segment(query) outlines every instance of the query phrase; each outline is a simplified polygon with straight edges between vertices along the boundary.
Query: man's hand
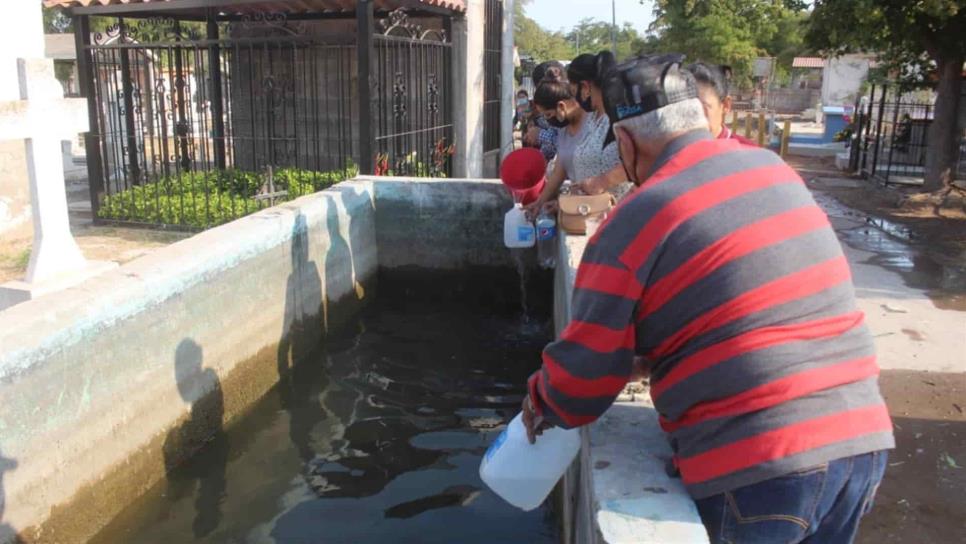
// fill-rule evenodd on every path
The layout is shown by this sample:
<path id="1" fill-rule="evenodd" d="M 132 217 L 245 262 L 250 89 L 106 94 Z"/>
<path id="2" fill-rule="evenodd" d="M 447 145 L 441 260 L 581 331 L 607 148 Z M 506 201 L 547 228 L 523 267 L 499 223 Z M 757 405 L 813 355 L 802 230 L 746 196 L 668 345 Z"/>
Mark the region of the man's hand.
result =
<path id="1" fill-rule="evenodd" d="M 522 405 L 522 420 L 527 432 L 528 441 L 534 445 L 537 436 L 541 435 L 543 431 L 550 427 L 548 423 L 544 421 L 543 417 L 536 414 L 531 398 L 528 394 L 524 399 Z"/>

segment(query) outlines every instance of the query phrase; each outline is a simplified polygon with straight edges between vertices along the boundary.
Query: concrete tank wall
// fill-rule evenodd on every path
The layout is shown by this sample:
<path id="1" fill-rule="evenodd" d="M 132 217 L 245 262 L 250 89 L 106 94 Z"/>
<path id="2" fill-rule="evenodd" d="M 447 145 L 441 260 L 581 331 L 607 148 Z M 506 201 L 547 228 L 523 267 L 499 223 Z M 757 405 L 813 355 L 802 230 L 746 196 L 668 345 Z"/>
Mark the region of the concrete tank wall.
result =
<path id="1" fill-rule="evenodd" d="M 19 536 L 29 542 L 81 543 L 164 476 L 165 469 L 180 462 L 264 395 L 295 360 L 316 348 L 326 333 L 356 313 L 373 294 L 377 269 L 416 266 L 453 270 L 479 266 L 514 266 L 502 244 L 502 216 L 512 203 L 498 181 L 371 178 L 353 181 L 258 213 L 182 241 L 66 291 L 19 305 L 0 315 L 0 544 Z"/>
<path id="2" fill-rule="evenodd" d="M 367 298 L 377 269 L 373 192 L 370 183 L 349 183 L 245 218 L 185 240 L 65 292 L 14 307 L 0 314 L 0 452 L 17 467 L 2 475 L 6 509 L 3 520 L 8 532 L 19 531 L 25 539 L 47 542 L 82 542 L 123 507 L 163 476 L 165 465 L 173 466 L 275 385 L 291 359 L 313 348 L 328 327 L 335 327 L 346 306 Z"/>

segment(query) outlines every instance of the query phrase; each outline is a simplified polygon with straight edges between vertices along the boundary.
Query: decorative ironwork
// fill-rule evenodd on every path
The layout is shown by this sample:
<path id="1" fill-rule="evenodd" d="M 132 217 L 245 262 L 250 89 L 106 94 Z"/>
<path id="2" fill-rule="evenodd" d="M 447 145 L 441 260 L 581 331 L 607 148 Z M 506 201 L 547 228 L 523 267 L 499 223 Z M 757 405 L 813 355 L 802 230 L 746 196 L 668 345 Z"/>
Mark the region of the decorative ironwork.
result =
<path id="1" fill-rule="evenodd" d="M 406 117 L 408 108 L 407 103 L 407 87 L 403 72 L 396 72 L 395 81 L 393 85 L 393 112 L 395 120 L 400 120 Z"/>
<path id="2" fill-rule="evenodd" d="M 96 45 L 106 45 L 109 43 L 113 42 L 121 37 L 121 24 L 116 23 L 109 26 L 102 31 L 95 32 L 93 36 L 93 43 Z"/>
<path id="3" fill-rule="evenodd" d="M 439 111 L 439 96 L 440 92 L 436 74 L 429 74 L 428 79 L 427 94 L 428 92 L 427 111 L 433 114 L 437 114 Z"/>
<path id="4" fill-rule="evenodd" d="M 408 13 L 403 9 L 396 9 L 388 14 L 387 18 L 379 21 L 382 34 L 386 36 L 391 36 L 395 32 L 403 32 L 402 36 L 418 39 L 423 31 L 421 25 L 410 20 Z"/>
<path id="5" fill-rule="evenodd" d="M 415 40 L 431 40 L 442 42 L 447 42 L 448 38 L 447 34 L 445 30 L 432 28 L 424 30 L 422 26 L 410 19 L 409 15 L 405 9 L 401 8 L 393 11 L 388 14 L 387 18 L 379 21 L 379 25 L 382 35 L 387 36 L 393 36 L 409 38 Z"/>
<path id="6" fill-rule="evenodd" d="M 229 31 L 233 32 L 239 30 L 247 31 L 260 30 L 278 30 L 293 36 L 304 34 L 305 30 L 304 24 L 300 23 L 291 23 L 285 13 L 281 12 L 271 12 L 258 11 L 244 14 L 243 14 L 239 20 L 229 24 Z"/>

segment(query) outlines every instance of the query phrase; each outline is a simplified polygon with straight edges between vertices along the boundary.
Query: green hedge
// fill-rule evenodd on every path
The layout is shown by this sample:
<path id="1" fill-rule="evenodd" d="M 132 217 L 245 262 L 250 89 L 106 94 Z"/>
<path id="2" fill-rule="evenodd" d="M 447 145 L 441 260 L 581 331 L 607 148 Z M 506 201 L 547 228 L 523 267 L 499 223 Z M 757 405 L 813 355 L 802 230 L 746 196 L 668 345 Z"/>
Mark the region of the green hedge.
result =
<path id="1" fill-rule="evenodd" d="M 230 169 L 221 171 L 191 172 L 162 178 L 156 182 L 144 184 L 106 197 L 98 211 L 98 218 L 157 224 L 184 226 L 196 228 L 207 228 L 229 222 L 269 206 L 268 200 L 255 200 L 266 182 L 266 176 L 259 173 Z M 358 174 L 357 166 L 350 163 L 345 171 L 318 172 L 293 168 L 282 168 L 273 173 L 275 191 L 287 191 L 288 195 L 275 202 L 290 200 L 322 190 Z"/>

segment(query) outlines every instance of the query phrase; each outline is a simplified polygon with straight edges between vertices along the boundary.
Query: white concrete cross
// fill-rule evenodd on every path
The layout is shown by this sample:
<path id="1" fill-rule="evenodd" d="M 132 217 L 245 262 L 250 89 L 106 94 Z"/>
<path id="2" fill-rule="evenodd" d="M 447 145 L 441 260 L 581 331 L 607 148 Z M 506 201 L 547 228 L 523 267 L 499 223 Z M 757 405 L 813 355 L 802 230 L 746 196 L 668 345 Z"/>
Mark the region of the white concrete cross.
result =
<path id="1" fill-rule="evenodd" d="M 61 289 L 85 279 L 94 272 L 81 253 L 70 231 L 63 166 L 61 142 L 89 129 L 85 99 L 64 99 L 62 88 L 55 78 L 52 60 L 39 59 L 18 59 L 17 64 L 20 93 L 20 100 L 0 101 L 0 140 L 24 140 L 29 181 L 34 232 L 33 249 L 24 282 L 13 282 L 0 287 L 0 309 L 35 297 L 51 290 Z"/>

